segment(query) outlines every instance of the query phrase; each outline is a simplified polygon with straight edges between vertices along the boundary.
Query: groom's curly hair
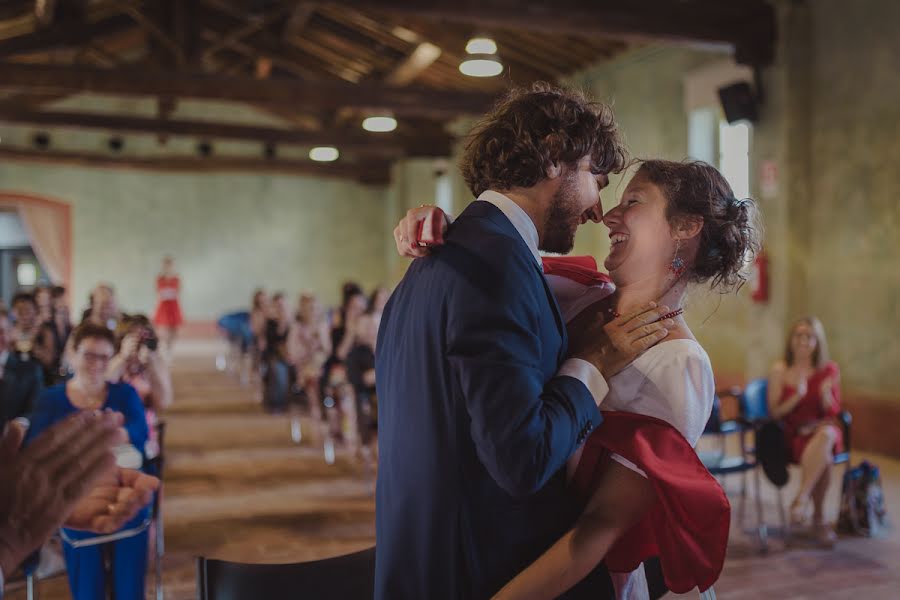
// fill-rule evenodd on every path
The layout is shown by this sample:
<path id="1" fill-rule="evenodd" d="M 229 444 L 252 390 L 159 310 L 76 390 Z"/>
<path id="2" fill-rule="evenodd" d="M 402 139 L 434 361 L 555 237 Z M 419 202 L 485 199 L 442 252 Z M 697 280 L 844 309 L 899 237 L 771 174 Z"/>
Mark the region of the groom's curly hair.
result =
<path id="1" fill-rule="evenodd" d="M 589 154 L 593 173 L 599 174 L 619 173 L 627 166 L 628 157 L 611 109 L 605 104 L 590 101 L 581 93 L 543 83 L 536 83 L 530 88 L 513 89 L 470 132 L 460 167 L 467 185 L 476 197 L 486 190 L 508 190 L 515 187 L 532 187 L 547 177 L 548 168 L 556 164 L 572 165 Z"/>

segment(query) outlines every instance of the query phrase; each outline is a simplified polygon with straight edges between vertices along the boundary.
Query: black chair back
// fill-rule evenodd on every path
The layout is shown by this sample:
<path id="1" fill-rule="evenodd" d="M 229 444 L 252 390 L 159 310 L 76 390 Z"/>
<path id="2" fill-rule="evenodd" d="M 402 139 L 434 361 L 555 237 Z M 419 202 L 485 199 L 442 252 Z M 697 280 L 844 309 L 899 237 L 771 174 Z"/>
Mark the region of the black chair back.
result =
<path id="1" fill-rule="evenodd" d="M 327 559 L 293 564 L 256 564 L 236 563 L 198 557 L 198 587 L 200 600 L 253 600 L 261 598 L 272 600 L 369 600 L 374 596 L 375 547 L 359 552 Z"/>

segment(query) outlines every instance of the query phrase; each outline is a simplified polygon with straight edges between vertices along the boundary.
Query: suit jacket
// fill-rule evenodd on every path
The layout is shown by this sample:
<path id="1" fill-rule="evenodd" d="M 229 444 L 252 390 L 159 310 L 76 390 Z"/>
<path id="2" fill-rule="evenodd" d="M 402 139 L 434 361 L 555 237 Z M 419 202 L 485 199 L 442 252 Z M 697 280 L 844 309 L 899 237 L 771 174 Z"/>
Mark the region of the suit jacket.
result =
<path id="1" fill-rule="evenodd" d="M 601 418 L 593 398 L 582 381 L 555 375 L 566 353 L 567 335 L 559 310 L 532 252 L 504 214 L 489 202 L 473 202 L 447 232 L 446 244 L 428 257 L 414 261 L 385 308 L 379 334 L 376 373 L 379 408 L 379 464 L 376 513 L 376 599 L 389 600 L 488 598 L 553 544 L 573 523 L 578 509 L 566 491 L 563 465 Z M 589 587 L 595 600 L 608 591 L 609 578 L 603 570 Z"/>
<path id="2" fill-rule="evenodd" d="M 0 432 L 7 422 L 19 416 L 27 416 L 31 411 L 43 386 L 43 372 L 39 362 L 35 359 L 23 360 L 18 353 L 10 351 L 0 384 Z"/>

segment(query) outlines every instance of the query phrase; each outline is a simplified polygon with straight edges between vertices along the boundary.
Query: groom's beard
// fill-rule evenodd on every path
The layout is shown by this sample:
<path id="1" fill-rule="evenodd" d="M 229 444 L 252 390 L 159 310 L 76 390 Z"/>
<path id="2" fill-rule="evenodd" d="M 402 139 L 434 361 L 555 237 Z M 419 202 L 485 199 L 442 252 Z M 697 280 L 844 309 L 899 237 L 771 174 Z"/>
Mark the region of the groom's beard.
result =
<path id="1" fill-rule="evenodd" d="M 575 235 L 578 227 L 581 223 L 581 213 L 576 198 L 577 192 L 575 178 L 571 177 L 564 180 L 553 196 L 544 228 L 544 237 L 541 250 L 561 254 L 568 254 L 574 247 Z"/>

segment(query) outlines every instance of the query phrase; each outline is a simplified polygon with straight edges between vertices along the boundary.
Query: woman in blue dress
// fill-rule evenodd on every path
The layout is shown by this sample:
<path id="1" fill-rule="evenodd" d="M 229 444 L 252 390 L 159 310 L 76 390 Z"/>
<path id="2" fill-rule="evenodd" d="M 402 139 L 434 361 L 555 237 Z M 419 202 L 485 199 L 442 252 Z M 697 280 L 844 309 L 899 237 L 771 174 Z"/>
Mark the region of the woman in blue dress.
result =
<path id="1" fill-rule="evenodd" d="M 142 463 L 148 430 L 142 403 L 136 391 L 128 384 L 108 383 L 105 378 L 106 368 L 115 351 L 113 332 L 102 326 L 85 323 L 73 332 L 73 361 L 74 376 L 67 383 L 45 389 L 36 402 L 28 434 L 28 442 L 58 421 L 80 410 L 111 410 L 124 414 L 124 426 L 129 438 L 129 444 L 117 449 L 117 458 L 120 466 L 139 469 Z M 143 600 L 145 575 L 148 552 L 148 534 L 144 533 L 115 542 L 113 552 L 113 584 L 117 600 Z M 100 545 L 74 549 L 69 543 L 63 543 L 71 593 L 74 600 L 103 600 L 105 586 L 102 555 Z M 148 515 L 149 508 L 145 507 L 123 529 L 138 527 Z M 77 540 L 93 537 L 91 533 L 65 529 L 67 537 Z"/>

